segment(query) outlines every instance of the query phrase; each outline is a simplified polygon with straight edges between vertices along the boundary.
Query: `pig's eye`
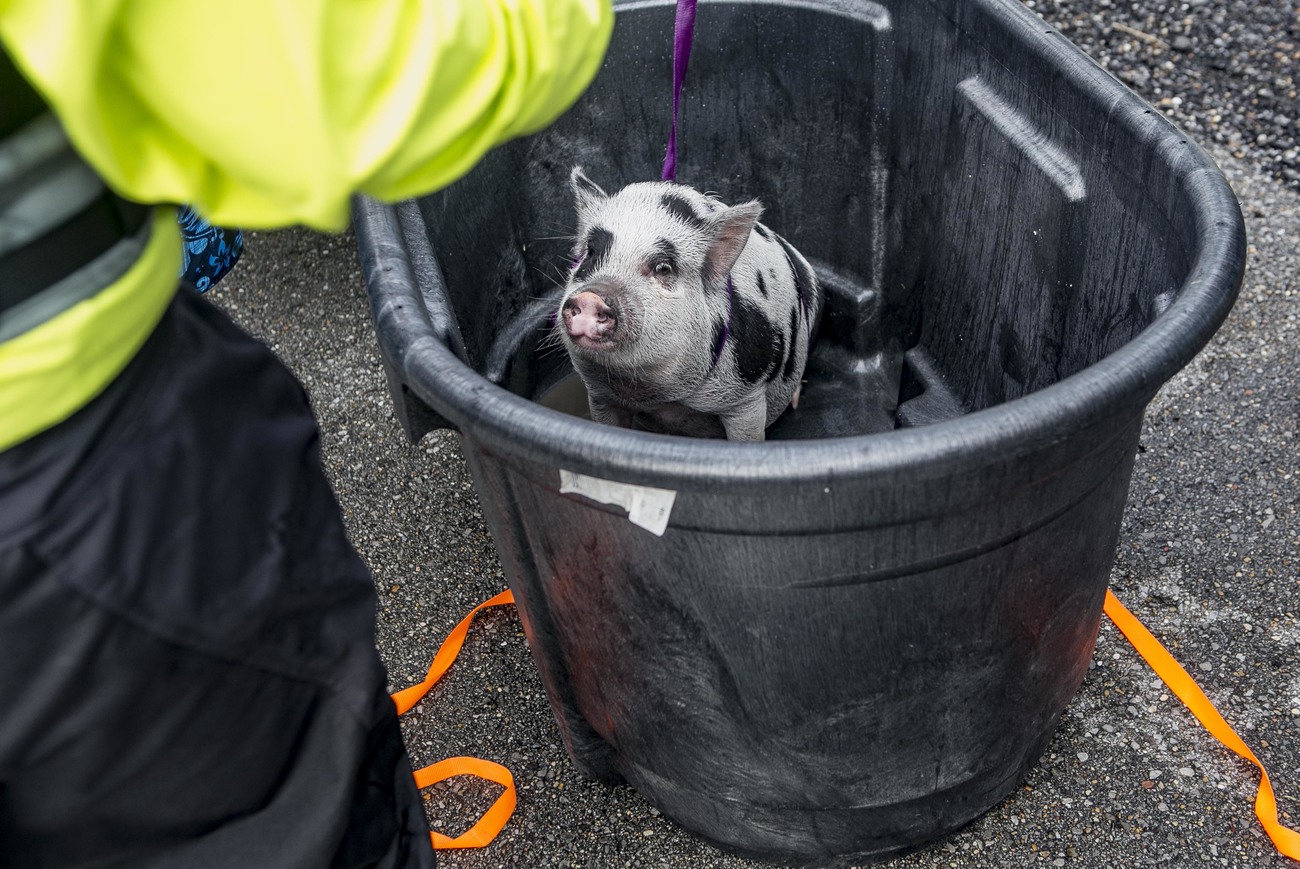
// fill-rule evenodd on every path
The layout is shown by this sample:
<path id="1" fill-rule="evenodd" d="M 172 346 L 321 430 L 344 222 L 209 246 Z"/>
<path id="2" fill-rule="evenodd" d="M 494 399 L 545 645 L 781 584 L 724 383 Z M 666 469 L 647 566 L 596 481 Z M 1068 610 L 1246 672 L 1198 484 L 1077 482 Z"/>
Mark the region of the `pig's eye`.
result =
<path id="1" fill-rule="evenodd" d="M 673 275 L 673 266 L 668 262 L 662 261 L 654 265 L 653 270 L 655 275 L 661 277 L 667 277 Z"/>

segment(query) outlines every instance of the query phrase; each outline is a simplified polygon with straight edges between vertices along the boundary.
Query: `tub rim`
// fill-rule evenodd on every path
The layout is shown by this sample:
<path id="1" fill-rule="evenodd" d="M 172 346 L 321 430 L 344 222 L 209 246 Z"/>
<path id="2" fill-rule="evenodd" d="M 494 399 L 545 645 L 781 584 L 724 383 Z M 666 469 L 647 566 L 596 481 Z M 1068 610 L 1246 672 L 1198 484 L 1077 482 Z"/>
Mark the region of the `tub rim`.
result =
<path id="1" fill-rule="evenodd" d="M 722 484 L 745 487 L 821 483 L 848 478 L 946 477 L 1033 453 L 1121 415 L 1140 413 L 1158 390 L 1205 346 L 1229 314 L 1244 277 L 1247 238 L 1239 205 L 1220 169 L 1199 146 L 1022 5 L 990 0 L 969 0 L 1020 33 L 1045 62 L 1057 64 L 1119 124 L 1129 127 L 1143 147 L 1155 150 L 1170 166 L 1196 221 L 1193 265 L 1171 304 L 1130 341 L 1093 364 L 1053 384 L 1013 400 L 930 425 L 855 436 L 745 444 L 669 436 L 613 428 L 552 410 L 489 382 L 454 354 L 448 330 L 429 312 L 403 231 L 403 223 L 419 218 L 413 200 L 390 206 L 362 196 L 353 203 L 354 225 L 381 351 L 404 385 L 481 450 L 618 481 L 676 489 L 699 490 Z M 784 0 L 784 5 L 838 11 L 843 0 Z M 633 0 L 615 5 L 619 10 L 671 4 L 674 0 Z M 442 282 L 436 268 L 418 270 L 424 282 Z M 777 4 L 783 0 L 720 0 Z"/>

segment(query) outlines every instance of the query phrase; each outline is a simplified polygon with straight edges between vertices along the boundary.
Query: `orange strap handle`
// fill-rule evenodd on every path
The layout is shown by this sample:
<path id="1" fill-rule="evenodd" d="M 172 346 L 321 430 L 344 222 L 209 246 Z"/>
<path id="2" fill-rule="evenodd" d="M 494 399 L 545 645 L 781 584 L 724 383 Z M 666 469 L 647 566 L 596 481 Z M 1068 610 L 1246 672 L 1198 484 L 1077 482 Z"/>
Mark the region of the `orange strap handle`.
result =
<path id="1" fill-rule="evenodd" d="M 1104 612 L 1157 674 L 1211 734 L 1227 747 L 1260 768 L 1261 780 L 1255 803 L 1255 813 L 1279 853 L 1300 861 L 1300 834 L 1280 823 L 1275 796 L 1268 774 L 1263 765 L 1220 714 L 1195 682 L 1145 626 L 1123 606 L 1113 592 L 1107 589 Z"/>
<path id="2" fill-rule="evenodd" d="M 414 776 L 417 787 L 421 789 L 458 775 L 472 775 L 501 785 L 505 789 L 478 821 L 458 837 L 452 838 L 435 831 L 429 832 L 434 849 L 481 848 L 491 843 L 509 820 L 517 804 L 516 787 L 511 773 L 507 768 L 493 762 L 473 757 L 452 757 L 415 771 Z M 439 649 L 422 682 L 392 694 L 399 716 L 413 707 L 449 669 L 463 646 L 470 625 L 475 616 L 486 608 L 514 603 L 513 595 L 508 589 L 476 607 L 452 630 Z"/>
<path id="3" fill-rule="evenodd" d="M 430 831 L 432 845 L 437 850 L 468 848 L 481 848 L 491 843 L 504 827 L 515 809 L 517 800 L 515 784 L 511 773 L 506 767 L 483 759 L 462 756 L 449 758 L 416 771 L 414 777 L 418 788 L 423 788 L 458 775 L 473 775 L 501 785 L 504 789 L 502 793 L 477 822 L 458 837 L 452 838 L 435 831 Z"/>

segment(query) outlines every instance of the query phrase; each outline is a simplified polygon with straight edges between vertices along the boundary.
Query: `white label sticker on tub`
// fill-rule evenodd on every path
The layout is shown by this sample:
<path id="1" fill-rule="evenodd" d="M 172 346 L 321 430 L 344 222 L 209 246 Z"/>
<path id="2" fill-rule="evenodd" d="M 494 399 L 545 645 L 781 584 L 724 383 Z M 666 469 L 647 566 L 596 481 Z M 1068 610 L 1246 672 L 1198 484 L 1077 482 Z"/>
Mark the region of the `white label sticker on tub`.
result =
<path id="1" fill-rule="evenodd" d="M 661 537 L 665 532 L 676 496 L 675 491 L 615 482 L 592 477 L 560 469 L 561 494 L 576 493 L 602 503 L 619 506 L 628 511 L 629 521 Z"/>

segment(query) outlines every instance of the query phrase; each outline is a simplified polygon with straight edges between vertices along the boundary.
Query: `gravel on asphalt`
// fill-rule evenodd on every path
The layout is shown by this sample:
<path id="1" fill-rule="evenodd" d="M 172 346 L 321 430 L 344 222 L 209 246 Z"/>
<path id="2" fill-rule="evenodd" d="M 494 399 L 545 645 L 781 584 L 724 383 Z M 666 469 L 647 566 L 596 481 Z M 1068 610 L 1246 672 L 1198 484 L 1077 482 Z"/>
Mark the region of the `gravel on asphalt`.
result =
<path id="1" fill-rule="evenodd" d="M 1039 12 L 1063 34 L 1204 145 L 1220 145 L 1239 159 L 1249 154 L 1253 163 L 1294 191 L 1300 191 L 1300 8 L 1292 2 L 1241 0 L 1188 0 L 1184 2 L 1116 2 L 1112 0 L 1031 0 L 1025 4 Z"/>

